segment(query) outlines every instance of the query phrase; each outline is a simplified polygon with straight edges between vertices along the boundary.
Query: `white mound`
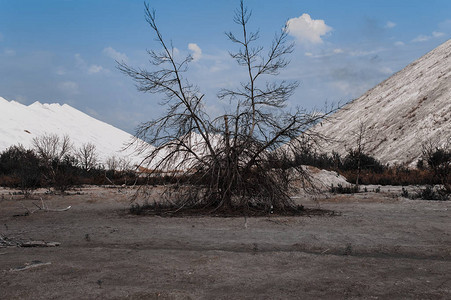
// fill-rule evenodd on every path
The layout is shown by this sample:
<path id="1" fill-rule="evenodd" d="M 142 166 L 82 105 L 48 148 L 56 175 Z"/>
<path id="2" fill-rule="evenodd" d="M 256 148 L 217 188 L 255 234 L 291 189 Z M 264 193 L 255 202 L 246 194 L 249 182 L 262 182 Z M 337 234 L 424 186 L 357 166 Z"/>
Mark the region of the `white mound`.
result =
<path id="1" fill-rule="evenodd" d="M 413 166 L 421 155 L 422 144 L 429 140 L 444 145 L 451 139 L 451 39 L 444 43 L 364 94 L 341 109 L 327 120 L 315 126 L 312 130 L 329 138 L 329 142 L 322 142 L 318 150 L 327 153 L 335 151 L 344 156 L 352 148 L 356 147 L 356 137 L 362 125 L 365 130 L 365 152 L 375 157 L 385 164 L 407 164 Z"/>
<path id="2" fill-rule="evenodd" d="M 0 96 L 0 152 L 11 146 L 20 144 L 27 148 L 31 148 L 33 138 L 46 134 L 68 135 L 73 143 L 75 147 L 81 147 L 82 144 L 91 143 L 95 145 L 100 160 L 103 162 L 108 158 L 113 156 L 127 160 L 133 164 L 137 164 L 141 162 L 142 156 L 135 154 L 137 143 L 127 148 L 134 141 L 134 137 L 126 132 L 104 122 L 98 120 L 66 104 L 62 105 L 58 104 L 43 104 L 36 102 L 28 106 L 26 106 L 14 101 L 8 101 Z"/>

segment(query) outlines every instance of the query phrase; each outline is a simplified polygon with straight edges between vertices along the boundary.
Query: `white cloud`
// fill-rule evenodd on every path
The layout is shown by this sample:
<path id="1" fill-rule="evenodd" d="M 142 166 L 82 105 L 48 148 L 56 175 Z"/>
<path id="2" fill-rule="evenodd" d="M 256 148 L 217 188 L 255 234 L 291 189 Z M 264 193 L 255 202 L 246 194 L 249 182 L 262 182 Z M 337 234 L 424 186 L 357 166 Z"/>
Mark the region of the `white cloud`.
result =
<path id="1" fill-rule="evenodd" d="M 66 81 L 59 84 L 59 88 L 64 92 L 72 95 L 79 94 L 79 87 L 77 83 L 72 81 Z"/>
<path id="2" fill-rule="evenodd" d="M 393 44 L 396 46 L 404 46 L 405 44 L 405 43 L 401 41 L 398 41 Z"/>
<path id="3" fill-rule="evenodd" d="M 433 31 L 431 35 L 420 35 L 413 39 L 412 42 L 424 42 L 429 40 L 433 38 L 437 38 L 446 35 L 442 32 Z"/>
<path id="4" fill-rule="evenodd" d="M 424 35 L 420 35 L 418 36 L 411 41 L 414 42 L 422 42 L 427 41 L 432 37 Z"/>
<path id="5" fill-rule="evenodd" d="M 439 22 L 438 28 L 443 31 L 447 32 L 451 30 L 451 19 L 448 19 L 444 21 L 440 23 Z"/>
<path id="6" fill-rule="evenodd" d="M 298 39 L 299 42 L 309 44 L 320 44 L 324 42 L 321 37 L 332 31 L 332 27 L 326 25 L 324 20 L 315 20 L 311 18 L 309 14 L 304 13 L 300 17 L 296 18 L 289 19 L 287 22 L 287 27 L 288 33 Z"/>
<path id="7" fill-rule="evenodd" d="M 4 52 L 5 55 L 8 56 L 15 56 L 16 54 L 16 52 L 12 49 L 5 49 Z"/>
<path id="8" fill-rule="evenodd" d="M 88 73 L 91 74 L 98 73 L 104 70 L 105 69 L 101 66 L 97 65 L 91 65 L 88 69 Z"/>
<path id="9" fill-rule="evenodd" d="M 386 75 L 390 75 L 394 73 L 394 71 L 389 67 L 382 67 L 378 70 L 383 74 Z"/>
<path id="10" fill-rule="evenodd" d="M 202 60 L 205 60 L 206 62 L 203 67 L 206 67 L 208 71 L 206 72 L 217 72 L 229 70 L 235 66 L 235 63 L 228 52 L 224 51 L 219 52 L 213 55 L 209 54 L 202 54 Z"/>
<path id="11" fill-rule="evenodd" d="M 434 31 L 433 33 L 432 31 L 432 36 L 435 37 L 440 37 L 446 35 L 442 32 L 438 32 Z"/>
<path id="12" fill-rule="evenodd" d="M 202 55 L 202 51 L 200 47 L 197 44 L 193 43 L 189 43 L 188 45 L 188 49 L 192 51 L 194 53 L 192 54 L 193 60 L 194 62 L 198 61 L 201 57 Z"/>
<path id="13" fill-rule="evenodd" d="M 349 93 L 350 89 L 351 91 L 353 87 L 349 82 L 343 81 L 335 81 L 331 83 L 332 86 L 336 88 L 342 92 L 346 92 Z"/>
<path id="14" fill-rule="evenodd" d="M 89 74 L 93 74 L 97 73 L 104 72 L 108 73 L 109 70 L 104 68 L 101 66 L 93 64 L 89 66 L 81 56 L 79 53 L 75 54 L 75 58 L 77 67 L 78 67 Z"/>
<path id="15" fill-rule="evenodd" d="M 385 25 L 385 28 L 389 28 L 387 29 L 394 28 L 396 25 L 397 24 L 391 21 L 387 21 Z"/>
<path id="16" fill-rule="evenodd" d="M 74 55 L 76 61 L 76 65 L 81 68 L 86 68 L 87 64 L 86 63 L 83 59 L 80 54 L 78 54 L 78 53 Z"/>
<path id="17" fill-rule="evenodd" d="M 65 75 L 66 73 L 66 69 L 65 71 L 64 67 L 60 66 L 58 67 L 57 68 L 55 73 L 60 76 Z"/>
<path id="18" fill-rule="evenodd" d="M 361 57 L 363 56 L 374 55 L 382 51 L 382 49 L 379 49 L 375 50 L 367 51 L 363 50 L 359 50 L 351 51 L 349 54 L 352 56 Z"/>
<path id="19" fill-rule="evenodd" d="M 336 48 L 329 51 L 324 51 L 318 54 L 315 54 L 311 52 L 305 52 L 304 55 L 308 57 L 315 58 L 322 58 L 334 56 L 334 55 L 339 54 L 345 53 L 346 52 L 342 49 L 340 48 Z"/>
<path id="20" fill-rule="evenodd" d="M 218 60 L 216 61 L 215 61 L 213 65 L 209 68 L 209 71 L 212 72 L 212 73 L 225 71 L 230 69 L 230 65 L 227 62 Z"/>
<path id="21" fill-rule="evenodd" d="M 86 113 L 91 116 L 95 118 L 99 118 L 101 117 L 97 111 L 91 108 L 87 107 L 88 108 L 85 108 Z"/>
<path id="22" fill-rule="evenodd" d="M 108 56 L 114 59 L 119 62 L 127 62 L 128 60 L 127 54 L 121 53 L 117 51 L 111 47 L 108 47 L 103 49 L 103 53 Z"/>

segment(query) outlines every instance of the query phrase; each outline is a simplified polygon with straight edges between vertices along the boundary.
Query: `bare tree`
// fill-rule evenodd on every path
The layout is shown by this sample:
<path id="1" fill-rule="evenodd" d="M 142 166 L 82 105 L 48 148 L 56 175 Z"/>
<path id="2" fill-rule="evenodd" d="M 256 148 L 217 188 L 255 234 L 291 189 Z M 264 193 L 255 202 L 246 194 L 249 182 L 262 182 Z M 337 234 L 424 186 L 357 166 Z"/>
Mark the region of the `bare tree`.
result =
<path id="1" fill-rule="evenodd" d="M 105 163 L 106 163 L 107 170 L 116 171 L 122 172 L 131 170 L 132 166 L 131 161 L 123 157 L 118 157 L 113 155 L 113 156 L 108 157 Z"/>
<path id="2" fill-rule="evenodd" d="M 118 169 L 118 158 L 115 156 L 110 156 L 112 157 L 108 157 L 105 162 L 107 171 L 108 170 L 112 170 L 113 171 Z"/>
<path id="3" fill-rule="evenodd" d="M 71 155 L 73 150 L 73 145 L 68 135 L 65 135 L 61 137 L 55 134 L 44 134 L 44 135 L 33 138 L 32 142 L 37 155 L 41 158 L 44 163 L 43 168 L 44 170 L 43 175 L 55 189 L 63 193 L 72 185 L 72 175 L 68 170 L 74 163 L 74 159 Z"/>
<path id="4" fill-rule="evenodd" d="M 68 135 L 61 137 L 56 134 L 43 134 L 43 135 L 33 138 L 32 143 L 35 150 L 38 155 L 45 161 L 50 162 L 53 160 L 60 161 L 73 150 L 73 146 Z"/>
<path id="5" fill-rule="evenodd" d="M 366 151 L 366 147 L 368 142 L 367 137 L 367 129 L 366 125 L 363 121 L 359 120 L 359 125 L 356 131 L 352 132 L 355 138 L 355 143 L 356 147 L 355 148 L 350 150 L 350 152 L 353 152 L 356 157 L 357 161 L 357 170 L 356 183 L 357 191 L 359 187 L 359 183 L 362 167 L 362 157 Z"/>
<path id="6" fill-rule="evenodd" d="M 96 147 L 94 144 L 90 143 L 86 143 L 81 146 L 81 147 L 77 149 L 75 155 L 80 165 L 83 170 L 88 171 L 96 167 L 96 166 L 98 162 L 98 156 L 96 151 Z"/>
<path id="7" fill-rule="evenodd" d="M 251 14 L 241 1 L 233 19 L 240 28 L 239 36 L 231 32 L 226 33 L 229 40 L 239 46 L 239 51 L 230 54 L 243 69 L 248 79 L 236 89 L 224 89 L 219 92 L 218 99 L 230 101 L 231 110 L 213 119 L 206 112 L 204 106 L 204 96 L 197 87 L 189 82 L 185 76 L 191 56 L 179 62 L 174 56 L 174 48 L 166 43 L 157 25 L 155 14 L 145 3 L 146 21 L 154 32 L 161 51 L 148 50 L 153 70 L 132 68 L 123 62 L 118 63 L 119 70 L 131 77 L 141 92 L 165 95 L 163 105 L 168 109 L 163 116 L 139 126 L 136 136 L 156 147 L 141 151 L 149 151 L 146 160 L 142 163 L 148 168 L 148 177 L 171 176 L 176 184 L 168 186 L 167 192 L 176 208 L 206 208 L 215 211 L 290 211 L 297 209 L 290 197 L 290 182 L 293 170 L 281 167 L 280 161 L 287 158 L 285 151 L 280 150 L 282 145 L 294 140 L 299 143 L 290 143 L 286 150 L 295 151 L 310 126 L 326 115 L 318 114 L 312 115 L 300 110 L 289 112 L 284 109 L 288 98 L 292 95 L 299 83 L 283 81 L 266 81 L 267 77 L 276 75 L 289 64 L 285 57 L 293 51 L 293 45 L 287 41 L 287 31 L 284 27 L 275 37 L 267 51 L 257 44 L 259 33 L 248 31 L 248 25 Z M 297 172 L 303 180 L 308 180 L 307 174 L 299 167 Z"/>

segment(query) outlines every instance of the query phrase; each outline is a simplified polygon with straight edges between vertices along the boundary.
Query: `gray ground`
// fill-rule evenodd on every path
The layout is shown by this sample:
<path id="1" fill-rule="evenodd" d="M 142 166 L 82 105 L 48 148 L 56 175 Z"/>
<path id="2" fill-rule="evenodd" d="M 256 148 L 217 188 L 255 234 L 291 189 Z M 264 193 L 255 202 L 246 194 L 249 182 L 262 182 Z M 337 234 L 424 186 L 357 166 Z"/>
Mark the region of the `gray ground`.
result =
<path id="1" fill-rule="evenodd" d="M 64 196 L 34 195 L 34 200 L 27 200 L 20 196 L 10 196 L 11 190 L 0 189 L 0 235 L 14 241 L 39 240 L 62 243 L 59 247 L 0 247 L 0 299 L 90 299 L 94 298 L 167 299 L 308 299 L 316 298 L 337 299 L 392 299 L 396 298 L 423 299 L 451 299 L 451 202 L 409 200 L 398 197 L 401 188 L 386 187 L 379 193 L 371 192 L 354 195 L 337 195 L 315 201 L 301 197 L 296 200 L 308 207 L 320 207 L 338 211 L 342 215 L 333 217 L 321 216 L 299 217 L 223 218 L 200 217 L 172 218 L 133 216 L 126 213 L 130 191 L 120 191 L 116 189 L 84 188 L 79 195 Z M 28 216 L 12 216 L 37 208 L 33 203 L 41 205 L 40 196 L 50 208 L 64 208 L 71 204 L 71 209 L 63 212 L 37 211 Z"/>

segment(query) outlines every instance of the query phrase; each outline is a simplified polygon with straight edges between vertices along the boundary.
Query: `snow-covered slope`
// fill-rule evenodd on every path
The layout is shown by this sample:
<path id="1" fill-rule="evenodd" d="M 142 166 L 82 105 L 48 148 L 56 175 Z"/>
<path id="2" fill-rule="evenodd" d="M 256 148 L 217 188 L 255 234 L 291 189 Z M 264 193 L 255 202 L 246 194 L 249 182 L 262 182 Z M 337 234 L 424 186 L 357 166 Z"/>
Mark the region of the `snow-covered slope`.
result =
<path id="1" fill-rule="evenodd" d="M 28 106 L 26 106 L 14 101 L 8 101 L 0 96 L 0 152 L 11 146 L 20 144 L 27 148 L 32 148 L 32 138 L 47 134 L 68 135 L 76 148 L 88 142 L 96 145 L 96 150 L 101 161 L 104 162 L 108 158 L 114 156 L 118 158 L 125 158 L 135 165 L 141 161 L 141 157 L 135 154 L 136 145 L 124 150 L 123 149 L 133 141 L 133 136 L 117 128 L 93 118 L 66 104 L 62 105 L 58 104 L 43 104 L 36 102 Z"/>
<path id="2" fill-rule="evenodd" d="M 333 140 L 326 142 L 322 142 L 320 147 L 321 151 L 329 153 L 333 150 L 343 155 L 347 153 L 348 149 L 356 147 L 356 139 L 361 126 L 365 129 L 364 139 L 366 152 L 376 157 L 384 163 L 414 165 L 421 154 L 421 144 L 428 140 L 439 141 L 444 144 L 447 140 L 451 139 L 451 39 L 441 45 L 367 92 L 359 98 L 346 105 L 327 120 L 315 126 L 312 130 Z"/>

